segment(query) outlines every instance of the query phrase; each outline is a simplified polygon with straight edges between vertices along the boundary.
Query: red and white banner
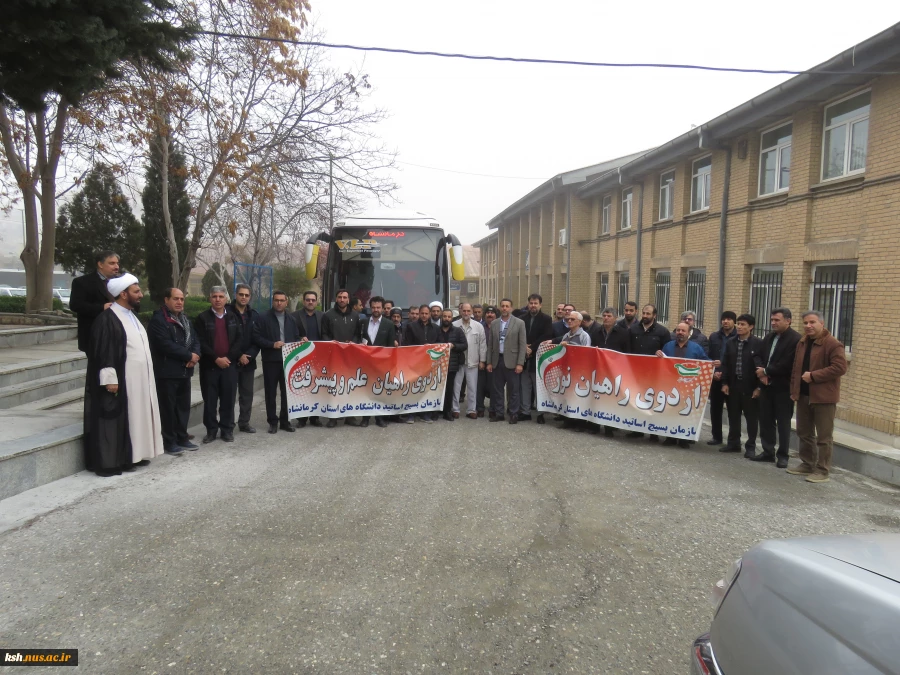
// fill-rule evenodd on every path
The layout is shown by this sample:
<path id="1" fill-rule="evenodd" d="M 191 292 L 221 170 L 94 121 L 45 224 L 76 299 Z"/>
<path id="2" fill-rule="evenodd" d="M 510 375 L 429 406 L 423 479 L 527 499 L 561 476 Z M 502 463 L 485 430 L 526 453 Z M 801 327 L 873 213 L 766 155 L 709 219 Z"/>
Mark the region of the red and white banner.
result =
<path id="1" fill-rule="evenodd" d="M 401 347 L 378 347 L 332 342 L 308 342 L 286 344 L 282 348 L 289 414 L 289 418 L 316 416 L 332 417 L 406 414 L 442 410 L 449 362 L 449 344 Z"/>
<path id="2" fill-rule="evenodd" d="M 627 430 L 697 441 L 713 377 L 714 367 L 711 361 L 622 354 L 611 350 L 564 345 L 541 345 L 537 355 L 537 413 L 553 412 L 563 416 Z"/>

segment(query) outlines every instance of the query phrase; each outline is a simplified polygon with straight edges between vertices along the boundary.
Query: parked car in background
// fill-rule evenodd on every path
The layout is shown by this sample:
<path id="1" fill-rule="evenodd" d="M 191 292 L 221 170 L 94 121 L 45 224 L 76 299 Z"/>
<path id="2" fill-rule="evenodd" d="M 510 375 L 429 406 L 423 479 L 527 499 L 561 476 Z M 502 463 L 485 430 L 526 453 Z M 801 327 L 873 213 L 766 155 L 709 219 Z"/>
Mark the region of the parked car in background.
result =
<path id="1" fill-rule="evenodd" d="M 26 288 L 19 288 L 6 286 L 4 287 L 0 287 L 0 297 L 26 297 Z"/>
<path id="2" fill-rule="evenodd" d="M 691 658 L 694 675 L 900 675 L 900 534 L 883 533 L 764 541 L 748 551 L 714 587 L 713 598 L 716 609 L 710 632 L 694 641 Z"/>
<path id="3" fill-rule="evenodd" d="M 64 288 L 55 288 L 53 291 L 54 297 L 60 300 L 65 308 L 67 309 L 69 308 L 70 296 L 71 292 L 70 289 Z"/>

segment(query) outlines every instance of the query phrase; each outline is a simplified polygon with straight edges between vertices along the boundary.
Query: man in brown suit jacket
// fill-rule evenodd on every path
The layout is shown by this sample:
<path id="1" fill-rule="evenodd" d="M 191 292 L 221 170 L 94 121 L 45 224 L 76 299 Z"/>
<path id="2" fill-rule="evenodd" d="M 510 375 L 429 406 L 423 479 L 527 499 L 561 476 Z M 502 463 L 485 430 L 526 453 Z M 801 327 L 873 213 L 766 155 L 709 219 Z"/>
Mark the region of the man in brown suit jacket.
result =
<path id="1" fill-rule="evenodd" d="M 809 311 L 803 314 L 804 335 L 798 343 L 791 378 L 791 399 L 797 403 L 796 420 L 800 446 L 799 451 L 801 465 L 786 470 L 790 474 L 805 475 L 808 482 L 818 483 L 828 481 L 833 449 L 833 430 L 836 406 L 840 399 L 840 379 L 847 371 L 847 363 L 843 345 L 825 329 L 822 313 L 816 311 Z"/>

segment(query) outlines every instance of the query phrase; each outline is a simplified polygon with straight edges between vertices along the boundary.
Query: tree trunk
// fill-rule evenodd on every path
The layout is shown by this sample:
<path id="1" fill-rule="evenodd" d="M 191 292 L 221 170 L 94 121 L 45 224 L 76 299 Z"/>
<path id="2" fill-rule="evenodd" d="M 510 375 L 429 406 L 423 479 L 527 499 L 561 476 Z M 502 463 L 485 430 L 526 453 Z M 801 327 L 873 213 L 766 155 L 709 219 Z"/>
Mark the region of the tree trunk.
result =
<path id="1" fill-rule="evenodd" d="M 37 286 L 39 259 L 38 249 L 39 233 L 37 207 L 37 195 L 32 185 L 21 185 L 25 221 L 25 245 L 20 255 L 25 271 L 26 299 L 26 312 L 34 312 L 39 307 L 35 303 L 35 297 L 34 290 Z"/>
<path id="2" fill-rule="evenodd" d="M 161 148 L 161 164 L 160 168 L 162 200 L 162 211 L 166 230 L 168 247 L 171 264 L 172 277 L 171 282 L 173 287 L 179 287 L 186 295 L 187 291 L 187 285 L 180 285 L 181 279 L 181 270 L 174 230 L 171 217 L 169 198 L 170 143 L 168 135 L 161 135 L 157 138 Z"/>

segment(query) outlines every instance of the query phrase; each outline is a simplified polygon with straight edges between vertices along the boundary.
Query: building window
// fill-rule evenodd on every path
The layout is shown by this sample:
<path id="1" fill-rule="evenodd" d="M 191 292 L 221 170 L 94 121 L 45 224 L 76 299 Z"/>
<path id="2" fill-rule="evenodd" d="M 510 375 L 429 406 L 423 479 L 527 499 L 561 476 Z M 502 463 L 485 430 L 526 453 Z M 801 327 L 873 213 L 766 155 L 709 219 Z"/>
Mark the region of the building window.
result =
<path id="1" fill-rule="evenodd" d="M 691 208 L 691 212 L 701 211 L 709 208 L 710 202 L 711 172 L 711 155 L 693 162 L 692 167 Z"/>
<path id="2" fill-rule="evenodd" d="M 624 308 L 625 304 L 628 300 L 629 284 L 629 273 L 625 272 L 618 273 L 617 311 L 619 316 L 624 316 Z"/>
<path id="3" fill-rule="evenodd" d="M 656 271 L 654 287 L 654 303 L 657 309 L 657 321 L 663 324 L 668 324 L 669 320 L 669 314 L 671 279 L 671 274 L 669 270 L 661 271 Z"/>
<path id="4" fill-rule="evenodd" d="M 768 332 L 769 318 L 773 310 L 781 305 L 783 268 L 759 267 L 752 269 L 750 291 L 750 312 L 756 319 L 756 324 L 754 328 L 754 335 L 761 338 Z"/>
<path id="5" fill-rule="evenodd" d="M 661 174 L 660 179 L 659 202 L 659 220 L 661 221 L 670 219 L 674 217 L 674 190 L 675 170 Z"/>
<path id="6" fill-rule="evenodd" d="M 687 270 L 685 280 L 684 311 L 693 311 L 696 316 L 695 326 L 700 330 L 703 330 L 705 297 L 706 269 L 694 269 Z"/>
<path id="7" fill-rule="evenodd" d="M 600 275 L 599 290 L 599 311 L 601 311 L 607 307 L 609 307 L 609 273 L 603 273 Z"/>
<path id="8" fill-rule="evenodd" d="M 632 219 L 633 189 L 629 188 L 622 191 L 621 216 L 620 229 L 623 230 L 631 229 Z"/>
<path id="9" fill-rule="evenodd" d="M 855 304 L 857 265 L 855 264 L 819 265 L 815 269 L 812 291 L 812 308 L 823 313 L 826 327 L 834 336 L 844 344 L 846 350 L 850 352 L 852 345 L 852 334 Z"/>
<path id="10" fill-rule="evenodd" d="M 866 162 L 871 92 L 865 92 L 827 107 L 825 111 L 823 146 L 822 179 L 827 180 L 864 171 Z"/>
<path id="11" fill-rule="evenodd" d="M 468 291 L 466 292 L 470 295 L 474 295 L 477 294 L 478 290 L 478 284 L 474 282 L 470 282 L 467 286 L 468 286 Z"/>
<path id="12" fill-rule="evenodd" d="M 611 216 L 611 196 L 605 196 L 602 198 L 601 217 L 601 234 L 610 234 Z"/>
<path id="13" fill-rule="evenodd" d="M 761 141 L 759 184 L 759 195 L 765 195 L 789 189 L 792 130 L 792 124 L 787 124 L 762 134 Z"/>

